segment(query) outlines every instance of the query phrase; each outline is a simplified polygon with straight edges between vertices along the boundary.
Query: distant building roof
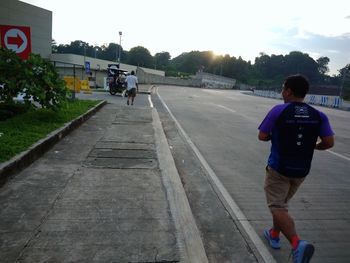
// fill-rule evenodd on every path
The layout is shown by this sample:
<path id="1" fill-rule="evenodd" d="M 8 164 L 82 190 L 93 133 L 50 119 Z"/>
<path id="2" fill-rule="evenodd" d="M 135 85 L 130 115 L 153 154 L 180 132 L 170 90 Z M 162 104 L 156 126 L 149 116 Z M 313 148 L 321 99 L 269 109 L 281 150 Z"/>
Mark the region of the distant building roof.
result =
<path id="1" fill-rule="evenodd" d="M 62 63 L 73 64 L 82 66 L 84 65 L 84 61 L 86 61 L 90 62 L 90 68 L 93 70 L 107 70 L 108 64 L 116 64 L 116 62 L 114 61 L 104 60 L 96 58 L 85 56 L 73 54 L 59 53 L 52 53 L 50 59 L 51 61 L 55 61 L 57 63 Z M 165 72 L 160 70 L 156 70 L 142 67 L 142 68 L 145 72 L 157 75 L 164 76 L 165 76 Z M 120 69 L 126 70 L 130 72 L 133 70 L 136 71 L 137 67 L 137 66 L 121 63 L 120 64 Z"/>

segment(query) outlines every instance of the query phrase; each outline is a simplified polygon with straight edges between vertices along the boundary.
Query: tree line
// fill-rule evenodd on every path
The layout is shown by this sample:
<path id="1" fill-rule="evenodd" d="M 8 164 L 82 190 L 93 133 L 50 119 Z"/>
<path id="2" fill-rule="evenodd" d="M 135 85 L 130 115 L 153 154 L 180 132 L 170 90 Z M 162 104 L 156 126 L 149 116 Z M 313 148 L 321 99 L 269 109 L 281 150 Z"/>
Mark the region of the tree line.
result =
<path id="1" fill-rule="evenodd" d="M 350 64 L 339 70 L 338 74 L 331 76 L 327 74 L 329 71 L 328 64 L 331 60 L 327 57 L 321 57 L 315 60 L 306 53 L 298 51 L 293 51 L 286 55 L 268 55 L 261 52 L 254 62 L 243 60 L 240 56 L 238 57 L 227 55 L 216 55 L 211 51 L 197 51 L 185 52 L 172 59 L 169 52 L 158 52 L 153 57 L 147 48 L 140 46 L 133 47 L 128 51 L 124 50 L 121 46 L 115 43 L 111 43 L 100 46 L 94 46 L 80 40 L 76 40 L 68 44 L 56 44 L 53 40 L 52 47 L 52 53 L 69 53 L 88 56 L 113 61 L 117 61 L 120 51 L 120 62 L 124 63 L 144 67 L 157 69 L 165 71 L 166 76 L 180 76 L 185 77 L 194 74 L 199 71 L 210 73 L 236 79 L 238 82 L 261 87 L 280 88 L 282 82 L 285 77 L 291 74 L 302 74 L 306 76 L 313 85 L 341 85 L 347 82 L 347 74 L 349 74 Z"/>

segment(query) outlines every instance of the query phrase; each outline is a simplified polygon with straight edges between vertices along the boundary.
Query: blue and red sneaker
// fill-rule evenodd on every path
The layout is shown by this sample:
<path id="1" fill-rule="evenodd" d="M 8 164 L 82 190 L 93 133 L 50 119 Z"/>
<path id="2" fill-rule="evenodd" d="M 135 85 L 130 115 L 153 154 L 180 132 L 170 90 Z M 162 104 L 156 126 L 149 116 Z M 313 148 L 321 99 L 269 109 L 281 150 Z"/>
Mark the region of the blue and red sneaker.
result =
<path id="1" fill-rule="evenodd" d="M 314 252 L 314 246 L 308 242 L 304 240 L 300 240 L 296 249 L 292 249 L 293 263 L 308 263 L 312 257 Z"/>
<path id="2" fill-rule="evenodd" d="M 267 240 L 272 248 L 275 249 L 279 249 L 281 248 L 280 239 L 281 238 L 272 238 L 270 234 L 270 230 L 265 229 L 264 231 L 264 235 Z"/>

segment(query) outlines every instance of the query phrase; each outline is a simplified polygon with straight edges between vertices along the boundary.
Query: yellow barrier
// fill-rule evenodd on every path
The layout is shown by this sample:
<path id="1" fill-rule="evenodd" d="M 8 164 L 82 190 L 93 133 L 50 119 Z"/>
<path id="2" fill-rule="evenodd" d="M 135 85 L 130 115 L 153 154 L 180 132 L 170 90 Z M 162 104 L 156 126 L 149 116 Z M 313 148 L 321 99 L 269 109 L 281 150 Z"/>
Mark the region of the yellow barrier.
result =
<path id="1" fill-rule="evenodd" d="M 64 76 L 63 78 L 66 83 L 66 87 L 71 90 L 77 92 L 75 93 L 79 93 L 81 88 L 81 80 L 77 77 L 75 77 L 75 80 L 73 76 Z M 74 87 L 75 85 L 75 89 Z"/>
<path id="2" fill-rule="evenodd" d="M 85 93 L 91 94 L 92 92 L 89 86 L 89 81 L 87 80 L 82 80 L 81 83 L 81 90 Z"/>

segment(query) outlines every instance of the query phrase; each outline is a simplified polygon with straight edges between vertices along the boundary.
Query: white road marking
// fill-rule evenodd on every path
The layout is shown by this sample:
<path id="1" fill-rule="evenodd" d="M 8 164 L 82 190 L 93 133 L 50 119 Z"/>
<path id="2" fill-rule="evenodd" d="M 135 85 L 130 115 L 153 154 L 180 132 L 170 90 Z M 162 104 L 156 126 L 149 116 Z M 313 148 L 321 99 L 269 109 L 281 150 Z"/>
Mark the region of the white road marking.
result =
<path id="1" fill-rule="evenodd" d="M 200 89 L 204 92 L 209 93 L 220 93 L 218 94 L 222 93 L 221 94 L 226 92 L 219 90 L 202 89 Z"/>
<path id="2" fill-rule="evenodd" d="M 148 99 L 150 104 L 150 107 L 153 108 L 154 107 L 151 99 L 151 95 L 148 95 Z"/>
<path id="3" fill-rule="evenodd" d="M 257 119 L 253 118 L 238 112 L 235 110 L 229 108 L 222 105 L 213 103 L 209 103 L 209 104 L 226 110 L 230 112 L 236 114 L 234 115 L 238 115 L 246 119 L 251 122 L 256 123 L 258 126 L 259 124 L 259 123 Z"/>
<path id="4" fill-rule="evenodd" d="M 232 198 L 228 192 L 209 165 L 198 149 L 191 140 L 174 116 L 157 91 L 158 96 L 163 105 L 169 113 L 179 130 L 181 134 L 187 142 L 191 147 L 194 152 L 207 172 L 215 190 L 215 191 L 227 210 L 233 218 L 237 218 L 237 219 L 255 246 L 257 251 L 265 262 L 270 263 L 277 263 L 261 239 L 255 231 L 244 214 Z"/>
<path id="5" fill-rule="evenodd" d="M 330 150 L 325 150 L 328 152 L 334 155 L 339 157 L 348 161 L 350 161 L 350 158 L 349 158 L 345 156 Z"/>
<path id="6" fill-rule="evenodd" d="M 236 111 L 226 107 L 222 105 L 215 105 L 217 106 L 224 109 L 233 113 L 236 113 Z"/>

